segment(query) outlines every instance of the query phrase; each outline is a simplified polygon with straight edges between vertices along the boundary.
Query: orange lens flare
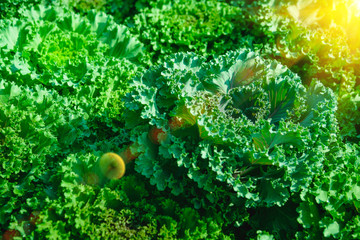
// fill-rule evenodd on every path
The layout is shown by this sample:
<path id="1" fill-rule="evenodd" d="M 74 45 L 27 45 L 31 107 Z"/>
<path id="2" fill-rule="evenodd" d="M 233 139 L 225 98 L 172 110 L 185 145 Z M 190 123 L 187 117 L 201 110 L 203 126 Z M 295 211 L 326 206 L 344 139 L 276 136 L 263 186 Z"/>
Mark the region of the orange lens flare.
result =
<path id="1" fill-rule="evenodd" d="M 103 175 L 109 179 L 120 179 L 125 173 L 125 162 L 118 154 L 109 152 L 111 153 L 105 153 L 100 159 L 100 168 Z"/>
<path id="2" fill-rule="evenodd" d="M 139 148 L 138 144 L 137 143 L 133 143 L 129 145 L 128 145 L 124 151 L 120 154 L 123 158 L 125 160 L 126 164 L 135 159 L 140 155 Z"/>
<path id="3" fill-rule="evenodd" d="M 175 131 L 181 128 L 185 123 L 183 119 L 179 117 L 175 117 L 177 116 L 173 117 L 169 120 L 169 124 L 168 122 L 171 131 Z"/>
<path id="4" fill-rule="evenodd" d="M 166 132 L 165 132 L 161 129 L 154 127 L 152 127 L 149 132 L 148 135 L 149 138 L 151 142 L 157 145 L 161 144 L 163 142 L 167 139 L 168 136 Z"/>
<path id="5" fill-rule="evenodd" d="M 40 219 L 39 214 L 40 216 L 40 211 L 32 211 L 32 213 L 30 215 L 29 220 L 30 224 L 35 225 L 41 222 Z"/>
<path id="6" fill-rule="evenodd" d="M 86 184 L 91 185 L 98 185 L 99 183 L 99 177 L 96 173 L 90 172 L 88 173 L 86 173 L 84 177 L 84 180 Z"/>
<path id="7" fill-rule="evenodd" d="M 20 236 L 20 232 L 16 230 L 10 229 L 11 230 L 6 230 L 2 237 L 2 239 L 7 240 L 12 240 L 16 237 L 19 237 Z"/>

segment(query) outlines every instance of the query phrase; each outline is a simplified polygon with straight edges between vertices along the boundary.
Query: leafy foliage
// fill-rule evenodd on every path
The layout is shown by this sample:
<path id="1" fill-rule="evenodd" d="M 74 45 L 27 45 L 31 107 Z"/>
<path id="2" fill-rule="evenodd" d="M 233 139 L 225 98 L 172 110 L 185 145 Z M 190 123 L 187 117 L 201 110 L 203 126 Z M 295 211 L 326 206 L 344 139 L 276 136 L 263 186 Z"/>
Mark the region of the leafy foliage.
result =
<path id="1" fill-rule="evenodd" d="M 245 18 L 246 25 L 251 26 L 247 32 L 251 37 L 251 41 L 245 44 L 261 51 L 264 56 L 278 60 L 300 76 L 304 84 L 310 85 L 312 81 L 320 81 L 335 92 L 338 102 L 337 118 L 339 123 L 341 137 L 358 142 L 359 128 L 359 88 L 358 71 L 355 67 L 358 63 L 357 38 L 359 34 L 357 30 L 352 30 L 354 25 L 358 25 L 360 21 L 359 15 L 352 13 L 356 7 L 348 1 L 334 1 L 333 5 L 329 1 L 315 0 L 307 1 L 290 1 L 285 3 L 278 1 L 254 1 L 246 7 L 251 13 L 249 18 Z M 321 14 L 325 11 L 329 14 Z"/>
<path id="2" fill-rule="evenodd" d="M 341 133 L 343 137 L 356 137 L 358 134 L 356 128 L 358 121 L 358 84 L 356 78 L 356 71 L 353 64 L 358 60 L 351 58 L 350 50 L 347 45 L 342 34 L 334 34 L 333 31 L 324 31 L 320 30 L 311 32 L 298 32 L 299 36 L 292 40 L 284 39 L 283 44 L 278 46 L 283 55 L 281 60 L 290 64 L 292 70 L 299 73 L 305 83 L 309 84 L 313 80 L 319 80 L 325 85 L 333 89 L 336 93 L 339 104 L 337 115 L 341 129 Z M 288 50 L 282 51 L 284 45 Z M 289 62 L 288 55 L 293 56 Z M 347 61 L 341 60 L 346 58 Z"/>
<path id="3" fill-rule="evenodd" d="M 62 8 L 48 8 L 40 5 L 25 12 L 21 20 L 16 19 L 8 23 L 6 27 L 1 31 L 0 38 L 2 42 L 2 55 L 0 71 L 0 75 L 10 81 L 29 86 L 40 84 L 50 89 L 54 89 L 63 96 L 70 97 L 73 104 L 82 109 L 91 117 L 98 116 L 99 120 L 115 128 L 114 121 L 120 121 L 119 116 L 123 110 L 121 98 L 127 91 L 127 82 L 134 74 L 138 67 L 128 60 L 135 61 L 141 61 L 142 44 L 132 37 L 125 26 L 117 25 L 113 22 L 112 18 L 102 13 L 90 12 L 86 18 Z"/>
<path id="4" fill-rule="evenodd" d="M 332 93 L 319 83 L 315 83 L 307 90 L 302 86 L 299 78 L 283 66 L 275 62 L 263 60 L 255 53 L 248 50 L 233 51 L 208 62 L 193 54 L 177 54 L 165 64 L 151 69 L 133 80 L 133 90 L 126 100 L 126 121 L 131 130 L 131 139 L 139 143 L 141 155 L 136 161 L 136 170 L 148 178 L 160 191 L 168 188 L 176 195 L 185 195 L 191 198 L 196 208 L 206 208 L 211 205 L 224 214 L 238 213 L 228 218 L 228 224 L 238 221 L 241 225 L 247 214 L 244 208 L 285 206 L 291 195 L 300 192 L 309 186 L 314 176 L 321 173 L 329 143 L 333 141 L 336 132 L 335 117 L 336 101 Z M 156 144 L 152 141 L 151 131 L 153 127 L 161 129 L 166 136 Z M 175 117 L 183 124 L 174 129 L 169 123 Z"/>
<path id="5" fill-rule="evenodd" d="M 173 1 L 160 1 L 151 8 L 145 8 L 138 14 L 133 17 L 133 27 L 131 31 L 138 36 L 139 40 L 144 43 L 148 51 L 152 56 L 152 63 L 161 62 L 167 55 L 175 52 L 188 51 L 193 51 L 209 57 L 215 54 L 222 54 L 238 45 L 239 38 L 241 37 L 241 32 L 236 30 L 236 26 L 241 24 L 242 12 L 240 8 L 236 7 L 232 7 L 224 3 L 212 0 L 210 1 L 201 1 L 193 0 L 188 2 L 186 1 L 177 0 Z"/>
<path id="6" fill-rule="evenodd" d="M 41 210 L 47 197 L 56 199 L 56 183 L 50 179 L 55 169 L 68 154 L 77 152 L 86 146 L 96 147 L 97 141 L 119 134 L 121 141 L 112 137 L 112 144 L 123 144 L 129 137 L 121 130 L 123 106 L 121 99 L 127 91 L 129 80 L 141 66 L 142 44 L 132 37 L 125 26 L 116 25 L 111 18 L 103 13 L 90 12 L 86 18 L 62 8 L 39 5 L 23 12 L 20 19 L 2 20 L 0 55 L 0 74 L 1 78 L 0 87 L 1 104 L 0 109 L 0 130 L 1 195 L 1 229 L 6 229 L 10 222 L 24 223 L 21 219 L 35 210 Z M 20 233 L 24 235 L 26 230 L 22 229 Z M 107 151 L 103 146 L 102 150 Z"/>
<path id="7" fill-rule="evenodd" d="M 2 239 L 302 239 L 359 239 L 359 138 L 360 134 L 359 87 L 359 32 L 354 26 L 360 25 L 360 18 L 355 1 L 295 0 L 286 1 L 270 0 L 150 0 L 25 0 L 5 0 L 0 2 L 0 224 Z M 116 153 L 127 161 L 125 176 L 116 180 L 108 180 L 99 158 L 106 152 Z"/>
<path id="8" fill-rule="evenodd" d="M 298 221 L 305 227 L 306 231 L 302 233 L 299 233 L 300 239 L 306 238 L 307 239 L 322 237 L 330 237 L 338 239 L 355 239 L 359 237 L 359 217 L 358 212 L 360 195 L 359 194 L 359 179 L 358 166 L 360 162 L 359 153 L 359 146 L 354 144 L 339 144 L 332 147 L 328 155 L 326 165 L 326 170 L 327 174 L 317 177 L 312 186 L 308 189 L 307 193 L 302 196 L 303 200 L 298 209 L 299 215 Z"/>
<path id="9" fill-rule="evenodd" d="M 216 214 L 211 216 L 201 216 L 199 212 L 188 206 L 189 202 L 183 201 L 181 206 L 171 198 L 166 197 L 153 189 L 143 178 L 135 173 L 118 181 L 114 181 L 103 183 L 99 174 L 97 163 L 100 152 L 86 153 L 70 154 L 60 165 L 56 173 L 52 177 L 60 183 L 56 191 L 58 198 L 54 199 L 47 198 L 44 208 L 40 215 L 40 222 L 33 234 L 35 238 L 41 236 L 52 239 L 62 239 L 85 238 L 97 239 L 102 238 L 147 239 L 151 238 L 170 239 L 195 237 L 199 239 L 206 239 L 210 236 L 217 238 L 227 239 L 228 237 L 221 232 L 222 221 Z M 14 224 L 14 229 L 21 229 L 19 225 Z M 67 223 L 63 224 L 65 218 Z"/>
<path id="10" fill-rule="evenodd" d="M 2 0 L 0 3 L 0 19 L 8 19 L 12 17 L 17 17 L 19 16 L 19 12 L 27 6 L 28 7 L 34 5 L 36 5 L 42 2 L 41 0 Z"/>
<path id="11" fill-rule="evenodd" d="M 52 188 L 46 180 L 47 176 L 51 173 L 51 168 L 57 165 L 56 158 L 69 151 L 73 145 L 79 144 L 84 138 L 89 135 L 89 129 L 80 112 L 72 108 L 66 99 L 59 96 L 56 92 L 49 90 L 37 85 L 32 89 L 25 87 L 20 87 L 12 83 L 1 81 L 0 84 L 1 93 L 0 117 L 1 149 L 0 155 L 1 169 L 1 187 L 2 191 L 1 200 L 1 219 L 0 223 L 3 228 L 6 223 L 14 213 L 24 206 L 36 209 L 39 205 L 39 200 L 44 198 L 43 188 Z"/>
<path id="12" fill-rule="evenodd" d="M 148 7 L 157 1 L 151 0 L 124 0 L 126 1 L 120 0 L 59 0 L 59 3 L 61 6 L 69 8 L 79 12 L 82 14 L 87 14 L 87 12 L 93 10 L 105 12 L 113 16 L 115 21 L 119 23 L 123 23 L 127 18 L 131 17 L 136 14 L 144 8 Z"/>

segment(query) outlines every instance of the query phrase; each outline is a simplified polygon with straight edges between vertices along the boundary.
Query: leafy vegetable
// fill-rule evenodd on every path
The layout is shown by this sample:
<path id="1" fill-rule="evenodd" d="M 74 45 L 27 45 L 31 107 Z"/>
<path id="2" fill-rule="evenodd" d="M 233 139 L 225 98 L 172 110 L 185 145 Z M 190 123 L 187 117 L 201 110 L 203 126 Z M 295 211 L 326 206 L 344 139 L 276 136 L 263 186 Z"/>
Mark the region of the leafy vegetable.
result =
<path id="1" fill-rule="evenodd" d="M 209 62 L 193 54 L 176 54 L 165 64 L 151 69 L 135 79 L 132 84 L 133 90 L 126 99 L 127 112 L 125 118 L 127 124 L 131 129 L 131 140 L 139 142 L 142 153 L 136 161 L 136 170 L 148 178 L 160 190 L 170 189 L 174 195 L 184 195 L 191 199 L 196 208 L 206 208 L 209 204 L 225 214 L 239 213 L 227 222 L 232 224 L 236 221 L 241 225 L 246 213 L 242 208 L 285 206 L 292 194 L 301 192 L 311 184 L 313 177 L 321 173 L 329 143 L 333 141 L 336 133 L 335 117 L 336 101 L 332 93 L 319 83 L 313 83 L 308 90 L 302 86 L 300 79 L 285 67 L 273 61 L 264 60 L 254 52 L 244 49 L 238 51 L 230 52 Z M 167 134 L 167 138 L 156 145 L 150 141 L 147 133 L 153 125 Z M 182 119 L 184 125 L 173 132 L 169 125 L 169 120 L 175 117 Z"/>
<path id="2" fill-rule="evenodd" d="M 358 52 L 356 51 L 358 32 L 351 29 L 360 22 L 359 17 L 353 10 L 357 8 L 349 1 L 335 1 L 331 4 L 327 1 L 310 1 L 290 1 L 285 3 L 276 1 L 255 1 L 246 7 L 252 12 L 249 17 L 244 18 L 248 26 L 254 26 L 247 31 L 252 38 L 248 45 L 261 51 L 264 56 L 278 60 L 300 76 L 304 84 L 310 85 L 312 81 L 319 81 L 334 91 L 339 104 L 338 110 L 336 114 L 339 123 L 341 137 L 358 142 L 359 128 L 359 104 L 358 100 L 359 90 L 358 72 L 356 66 L 358 62 Z M 321 14 L 325 12 L 329 14 Z"/>
<path id="3" fill-rule="evenodd" d="M 127 0 L 123 1 L 117 0 L 59 0 L 59 3 L 61 6 L 69 8 L 79 12 L 82 14 L 87 14 L 87 12 L 92 10 L 101 11 L 113 16 L 115 21 L 119 23 L 123 23 L 126 18 L 131 17 L 137 13 L 143 8 L 148 7 L 157 1 L 151 0 Z"/>
<path id="4" fill-rule="evenodd" d="M 1 194 L 0 201 L 2 206 L 0 210 L 1 214 L 0 222 L 2 230 L 13 215 L 22 208 L 19 214 L 24 214 L 25 209 L 37 209 L 40 205 L 41 199 L 45 198 L 46 194 L 43 189 L 48 189 L 50 194 L 52 186 L 48 181 L 48 177 L 51 173 L 52 168 L 56 166 L 58 162 L 58 157 L 76 148 L 75 146 L 84 140 L 90 133 L 86 121 L 82 118 L 82 113 L 72 108 L 67 99 L 60 96 L 54 91 L 45 89 L 39 85 L 35 85 L 33 89 L 26 87 L 20 87 L 13 83 L 2 80 L 0 84 L 0 166 Z"/>
<path id="5" fill-rule="evenodd" d="M 101 152 L 71 154 L 62 162 L 57 172 L 53 177 L 61 182 L 57 192 L 59 198 L 53 200 L 49 199 L 41 214 L 41 220 L 34 233 L 52 239 L 58 238 L 71 239 L 75 237 L 95 239 L 106 238 L 147 239 L 151 238 L 166 239 L 187 238 L 197 236 L 196 239 L 206 239 L 210 237 L 229 239 L 221 230 L 221 218 L 216 214 L 205 216 L 188 206 L 190 202 L 182 201 L 182 206 L 170 198 L 166 197 L 151 187 L 145 179 L 130 170 L 132 175 L 123 177 L 120 181 L 111 181 L 102 186 L 98 183 L 86 182 L 88 173 L 97 174 L 97 160 Z M 67 224 L 64 224 L 63 219 L 67 219 Z"/>
<path id="6" fill-rule="evenodd" d="M 360 194 L 359 193 L 358 166 L 360 162 L 359 153 L 359 146 L 354 144 L 338 144 L 332 146 L 331 150 L 328 154 L 326 162 L 326 173 L 317 177 L 314 182 L 308 190 L 302 197 L 303 202 L 297 210 L 300 214 L 298 220 L 304 227 L 305 231 L 297 234 L 302 238 L 310 239 L 315 237 L 324 238 L 332 237 L 338 239 L 355 239 L 359 237 L 359 219 L 358 211 Z"/>
<path id="7" fill-rule="evenodd" d="M 98 116 L 96 121 L 103 122 L 110 127 L 115 128 L 119 123 L 123 109 L 121 99 L 127 90 L 127 82 L 140 66 L 129 61 L 130 60 L 136 62 L 141 60 L 142 44 L 132 37 L 125 26 L 115 24 L 111 18 L 103 13 L 90 12 L 84 17 L 59 7 L 47 8 L 41 5 L 24 12 L 21 20 L 14 20 L 3 29 L 0 35 L 2 56 L 1 60 L 0 75 L 10 81 L 29 86 L 40 84 L 50 89 L 55 89 L 60 95 L 69 97 L 75 108 L 81 108 L 92 118 Z"/>
<path id="8" fill-rule="evenodd" d="M 21 18 L 1 21 L 2 28 L 0 34 L 0 74 L 1 78 L 0 87 L 0 161 L 1 209 L 0 227 L 5 230 L 9 224 L 21 224 L 18 230 L 24 237 L 28 232 L 22 224 L 30 222 L 21 220 L 33 211 L 42 210 L 46 198 L 54 199 L 58 197 L 56 191 L 57 183 L 50 178 L 56 168 L 68 154 L 78 152 L 85 147 L 95 149 L 101 140 L 112 138 L 111 144 L 124 144 L 128 139 L 128 135 L 121 130 L 123 106 L 121 99 L 127 91 L 129 80 L 141 66 L 139 62 L 142 57 L 142 44 L 132 37 L 125 26 L 116 25 L 111 18 L 103 13 L 90 12 L 84 17 L 62 8 L 39 5 L 20 13 Z M 101 150 L 108 151 L 107 146 L 101 146 Z"/>
<path id="9" fill-rule="evenodd" d="M 359 31 L 354 27 L 360 24 L 356 1 L 294 0 L 287 1 L 249 0 L 150 0 L 43 0 L 5 0 L 0 3 L 0 224 L 3 239 L 317 239 L 359 239 L 359 138 L 360 134 L 359 87 Z M 126 174 L 118 169 L 126 164 Z"/>
<path id="10" fill-rule="evenodd" d="M 42 1 L 40 0 L 4 0 L 0 2 L 0 19 L 9 19 L 12 17 L 18 17 L 20 12 L 25 8 L 30 6 L 39 4 Z"/>
<path id="11" fill-rule="evenodd" d="M 236 30 L 237 23 L 241 24 L 242 12 L 240 8 L 236 7 L 232 7 L 224 3 L 212 0 L 210 1 L 186 1 L 176 0 L 174 1 L 160 1 L 151 8 L 145 8 L 138 14 L 133 17 L 133 26 L 130 30 L 137 35 L 140 41 L 143 42 L 147 50 L 152 55 L 152 63 L 161 62 L 167 55 L 175 52 L 188 51 L 193 51 L 204 55 L 210 57 L 215 54 L 219 55 L 224 53 L 228 50 L 235 48 L 238 44 L 239 36 L 241 37 L 241 32 Z"/>

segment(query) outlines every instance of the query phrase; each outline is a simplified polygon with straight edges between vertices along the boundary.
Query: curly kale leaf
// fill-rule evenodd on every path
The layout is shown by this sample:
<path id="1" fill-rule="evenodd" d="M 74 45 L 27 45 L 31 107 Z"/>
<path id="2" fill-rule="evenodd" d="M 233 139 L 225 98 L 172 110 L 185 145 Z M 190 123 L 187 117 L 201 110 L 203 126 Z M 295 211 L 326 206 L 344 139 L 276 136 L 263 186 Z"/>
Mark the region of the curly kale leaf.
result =
<path id="1" fill-rule="evenodd" d="M 193 54 L 177 53 L 164 65 L 151 68 L 141 76 L 136 77 L 132 84 L 133 90 L 127 97 L 125 106 L 130 110 L 125 117 L 128 126 L 132 128 L 132 140 L 138 142 L 140 155 L 136 162 L 136 170 L 148 178 L 160 190 L 170 188 L 175 195 L 182 194 L 194 199 L 195 207 L 205 207 L 207 202 L 214 204 L 221 202 L 229 207 L 221 210 L 226 212 L 235 211 L 233 207 L 243 204 L 247 207 L 261 207 L 284 206 L 292 194 L 301 192 L 309 186 L 313 178 L 322 171 L 328 144 L 333 141 L 337 130 L 335 117 L 336 101 L 331 91 L 319 83 L 313 83 L 308 90 L 301 83 L 300 78 L 285 67 L 275 62 L 262 59 L 258 54 L 248 50 L 244 49 L 220 56 L 209 62 Z M 246 216 L 239 206 L 239 216 L 233 220 L 241 223 L 240 216 Z"/>
<path id="2" fill-rule="evenodd" d="M 40 207 L 40 199 L 44 199 L 46 195 L 43 189 L 50 186 L 46 176 L 51 173 L 52 169 L 58 165 L 58 157 L 76 149 L 77 144 L 90 135 L 89 129 L 82 116 L 82 112 L 72 108 L 67 99 L 58 95 L 56 92 L 45 89 L 41 86 L 37 85 L 32 89 L 27 87 L 19 86 L 13 83 L 1 80 L 0 85 L 0 165 L 1 172 L 0 179 L 2 188 L 0 201 L 2 204 L 0 225 L 5 227 L 11 216 L 22 208 L 36 208 Z"/>
<path id="3" fill-rule="evenodd" d="M 121 114 L 124 112 L 122 98 L 128 90 L 128 82 L 138 69 L 142 69 L 140 63 L 143 56 L 143 46 L 137 39 L 133 37 L 125 26 L 116 24 L 112 17 L 100 12 L 91 11 L 85 17 L 57 6 L 47 7 L 43 5 L 38 5 L 22 12 L 21 18 L 3 22 L 5 26 L 0 32 L 1 47 L 0 73 L 2 77 L 19 85 L 26 85 L 30 87 L 40 84 L 47 88 L 56 90 L 59 94 L 70 99 L 75 108 L 81 108 L 95 121 L 117 130 L 117 125 L 121 125 Z"/>
<path id="4" fill-rule="evenodd" d="M 107 238 L 146 239 L 170 239 L 187 238 L 195 236 L 200 239 L 212 237 L 231 239 L 222 230 L 223 221 L 218 214 L 203 213 L 191 207 L 191 203 L 187 200 L 179 201 L 170 195 L 158 191 L 142 176 L 135 172 L 129 167 L 130 174 L 117 181 L 103 182 L 101 174 L 98 170 L 98 159 L 102 152 L 98 151 L 88 153 L 84 151 L 76 154 L 71 154 L 63 160 L 53 178 L 58 179 L 59 185 L 57 191 L 58 199 L 49 199 L 40 214 L 41 222 L 37 225 L 36 232 L 42 236 L 50 236 L 57 235 L 62 238 L 69 239 L 79 236 L 90 239 Z M 67 224 L 63 223 L 63 218 L 67 218 Z M 119 148 L 114 148 L 113 151 L 119 151 Z"/>
<path id="5" fill-rule="evenodd" d="M 215 54 L 221 54 L 239 44 L 239 39 L 241 35 L 241 31 L 237 31 L 236 26 L 241 25 L 243 16 L 241 8 L 230 6 L 227 4 L 212 0 L 210 1 L 197 1 L 193 0 L 188 2 L 178 0 L 174 1 L 159 1 L 150 8 L 145 8 L 133 17 L 133 26 L 130 30 L 144 43 L 146 48 L 152 55 L 152 63 L 161 62 L 166 55 L 181 51 L 193 51 L 201 54 L 207 57 L 210 57 Z"/>
<path id="6" fill-rule="evenodd" d="M 306 194 L 302 195 L 302 201 L 297 210 L 299 214 L 298 221 L 304 228 L 303 233 L 298 233 L 300 237 L 304 234 L 310 237 L 333 237 L 339 239 L 359 238 L 359 219 L 358 214 L 359 210 L 360 192 L 358 172 L 360 160 L 359 155 L 359 146 L 355 144 L 344 144 L 340 142 L 332 145 L 330 150 L 327 154 L 327 158 L 325 163 L 326 169 L 326 174 L 322 174 L 315 178 L 313 182 L 309 187 Z"/>

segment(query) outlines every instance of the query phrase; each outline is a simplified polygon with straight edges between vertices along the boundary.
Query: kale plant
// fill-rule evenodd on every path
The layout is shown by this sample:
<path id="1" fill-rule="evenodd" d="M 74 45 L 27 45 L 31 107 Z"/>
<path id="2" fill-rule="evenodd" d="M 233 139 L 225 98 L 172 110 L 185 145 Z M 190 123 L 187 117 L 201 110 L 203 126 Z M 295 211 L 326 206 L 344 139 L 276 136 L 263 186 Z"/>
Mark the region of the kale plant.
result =
<path id="1" fill-rule="evenodd" d="M 177 53 L 165 64 L 151 68 L 133 80 L 131 93 L 127 97 L 125 106 L 128 110 L 125 117 L 127 127 L 131 129 L 131 139 L 139 144 L 135 170 L 147 177 L 160 190 L 170 189 L 173 194 L 188 197 L 198 209 L 211 209 L 222 212 L 230 225 L 240 226 L 249 218 L 260 218 L 259 214 L 252 214 L 255 209 L 264 209 L 275 214 L 282 209 L 292 209 L 292 199 L 308 188 L 314 177 L 322 173 L 328 145 L 335 140 L 337 129 L 335 116 L 336 102 L 333 93 L 318 82 L 313 82 L 308 89 L 303 86 L 298 76 L 276 61 L 265 60 L 256 53 L 246 49 L 231 51 L 208 62 L 203 58 L 191 53 Z M 280 226 L 274 225 L 271 231 L 286 232 L 287 224 Z M 278 220 L 285 222 L 289 220 Z"/>

